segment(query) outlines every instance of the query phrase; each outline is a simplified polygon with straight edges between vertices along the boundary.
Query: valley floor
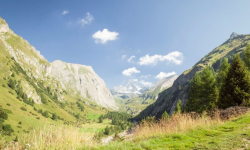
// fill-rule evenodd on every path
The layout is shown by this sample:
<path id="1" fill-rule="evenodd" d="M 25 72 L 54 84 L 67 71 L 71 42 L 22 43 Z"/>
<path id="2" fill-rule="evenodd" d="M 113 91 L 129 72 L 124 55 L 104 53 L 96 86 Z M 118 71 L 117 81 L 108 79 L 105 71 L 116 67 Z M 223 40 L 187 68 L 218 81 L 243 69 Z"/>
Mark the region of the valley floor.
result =
<path id="1" fill-rule="evenodd" d="M 207 117 L 203 117 L 196 119 L 192 119 L 189 115 L 181 114 L 177 114 L 171 117 L 165 125 L 164 122 L 148 124 L 136 131 L 128 138 L 118 138 L 114 141 L 110 141 L 108 144 L 104 145 L 100 142 L 93 140 L 92 137 L 93 134 L 88 134 L 95 131 L 90 130 L 90 128 L 95 128 L 99 125 L 92 122 L 92 125 L 87 125 L 79 129 L 74 127 L 64 126 L 50 126 L 38 130 L 34 130 L 27 134 L 24 133 L 20 135 L 17 142 L 6 143 L 7 141 L 0 137 L 0 149 L 16 150 L 27 149 L 31 150 L 42 149 L 62 149 L 105 150 L 153 150 L 158 149 L 162 150 L 173 149 L 237 149 L 250 149 L 250 112 L 245 113 L 247 114 L 228 120 L 230 121 L 212 120 Z M 106 121 L 102 124 L 109 124 Z M 82 128 L 86 128 L 83 132 Z"/>
<path id="2" fill-rule="evenodd" d="M 146 139 L 134 139 L 130 141 L 116 141 L 104 146 L 101 146 L 93 148 L 85 148 L 88 149 L 97 149 L 104 150 L 102 149 L 110 150 L 114 149 L 125 150 L 132 149 L 136 150 L 147 149 L 145 150 L 153 149 L 151 150 L 160 149 L 218 149 L 250 149 L 250 112 L 240 117 L 233 119 L 222 124 L 208 127 L 205 128 L 201 126 L 189 131 L 183 133 L 175 134 L 169 134 L 158 136 L 153 137 Z"/>

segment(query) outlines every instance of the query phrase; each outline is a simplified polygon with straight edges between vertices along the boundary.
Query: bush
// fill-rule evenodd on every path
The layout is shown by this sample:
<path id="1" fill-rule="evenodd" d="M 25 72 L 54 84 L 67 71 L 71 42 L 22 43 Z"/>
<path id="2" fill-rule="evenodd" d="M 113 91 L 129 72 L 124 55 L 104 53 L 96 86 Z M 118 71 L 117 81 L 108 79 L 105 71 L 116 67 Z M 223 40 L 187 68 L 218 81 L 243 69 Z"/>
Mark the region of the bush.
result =
<path id="1" fill-rule="evenodd" d="M 49 112 L 47 111 L 43 112 L 42 114 L 45 118 L 49 118 Z"/>
<path id="2" fill-rule="evenodd" d="M 2 126 L 2 129 L 6 135 L 10 135 L 13 131 L 14 133 L 14 131 L 11 126 L 10 124 L 6 124 Z"/>
<path id="3" fill-rule="evenodd" d="M 26 111 L 28 110 L 26 108 L 22 106 L 23 107 L 20 107 L 21 110 Z"/>
<path id="4" fill-rule="evenodd" d="M 10 106 L 12 106 L 8 103 L 5 105 Z"/>
<path id="5" fill-rule="evenodd" d="M 33 111 L 37 111 L 37 108 L 36 107 L 32 108 L 35 110 Z"/>
<path id="6" fill-rule="evenodd" d="M 56 121 L 58 118 L 57 114 L 55 113 L 54 112 L 51 119 Z"/>
<path id="7" fill-rule="evenodd" d="M 3 120 L 7 120 L 8 119 L 8 115 L 5 111 L 0 108 L 0 118 L 5 119 Z"/>

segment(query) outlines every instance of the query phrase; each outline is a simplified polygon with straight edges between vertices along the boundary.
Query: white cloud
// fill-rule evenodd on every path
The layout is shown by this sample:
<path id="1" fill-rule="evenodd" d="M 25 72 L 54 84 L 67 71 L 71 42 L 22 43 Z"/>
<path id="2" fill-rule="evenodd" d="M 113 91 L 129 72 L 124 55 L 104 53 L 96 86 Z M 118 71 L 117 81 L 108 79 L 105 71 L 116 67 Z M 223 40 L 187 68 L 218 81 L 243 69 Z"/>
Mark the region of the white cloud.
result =
<path id="1" fill-rule="evenodd" d="M 153 85 L 153 83 L 151 82 L 147 82 L 143 80 L 141 80 L 140 83 L 145 86 L 148 87 L 154 86 Z"/>
<path id="2" fill-rule="evenodd" d="M 135 62 L 131 59 L 136 58 L 133 54 L 131 57 L 126 60 L 129 62 L 130 63 L 131 62 Z"/>
<path id="3" fill-rule="evenodd" d="M 69 11 L 67 9 L 63 11 L 62 14 L 63 15 L 65 15 L 69 13 Z"/>
<path id="4" fill-rule="evenodd" d="M 145 78 L 145 79 L 149 77 L 151 77 L 151 75 L 141 75 L 141 78 Z"/>
<path id="5" fill-rule="evenodd" d="M 93 34 L 92 37 L 95 39 L 95 43 L 101 43 L 103 44 L 107 42 L 107 41 L 111 41 L 116 40 L 118 35 L 120 34 L 116 32 L 111 32 L 107 29 L 103 29 L 103 31 L 100 31 L 100 30 Z"/>
<path id="6" fill-rule="evenodd" d="M 82 24 L 80 25 L 84 27 L 86 24 L 90 24 L 94 19 L 94 17 L 88 12 L 87 12 L 85 17 L 81 19 L 79 19 L 78 23 Z"/>
<path id="7" fill-rule="evenodd" d="M 181 52 L 175 51 L 170 53 L 169 54 L 164 56 L 162 55 L 157 55 L 149 56 L 147 53 L 147 55 L 140 58 L 138 63 L 140 64 L 138 65 L 156 65 L 158 61 L 167 61 L 169 63 L 173 63 L 177 65 L 178 65 L 182 64 L 183 58 L 183 54 Z"/>
<path id="8" fill-rule="evenodd" d="M 123 61 L 126 57 L 126 55 L 122 55 L 121 58 Z"/>
<path id="9" fill-rule="evenodd" d="M 176 75 L 176 72 L 172 71 L 174 72 L 164 73 L 166 72 L 160 72 L 155 78 L 161 79 L 167 77 L 169 77 L 173 75 Z"/>
<path id="10" fill-rule="evenodd" d="M 126 76 L 130 76 L 135 73 L 140 73 L 139 69 L 138 71 L 134 66 L 133 68 L 129 68 L 123 71 L 122 74 Z"/>
<path id="11" fill-rule="evenodd" d="M 138 82 L 138 79 L 133 79 L 130 81 L 134 82 Z"/>

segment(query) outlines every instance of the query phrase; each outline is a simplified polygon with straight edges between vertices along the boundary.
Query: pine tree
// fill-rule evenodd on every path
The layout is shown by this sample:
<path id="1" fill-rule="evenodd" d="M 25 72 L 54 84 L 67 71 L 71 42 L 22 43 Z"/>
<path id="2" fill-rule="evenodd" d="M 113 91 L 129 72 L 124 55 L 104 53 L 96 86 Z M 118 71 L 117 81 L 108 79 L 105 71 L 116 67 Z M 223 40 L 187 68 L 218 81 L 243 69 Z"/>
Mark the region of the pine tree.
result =
<path id="1" fill-rule="evenodd" d="M 200 94 L 200 105 L 198 111 L 199 112 L 207 111 L 212 110 L 214 110 L 216 107 L 219 95 L 219 92 L 217 87 L 216 82 L 215 76 L 212 70 L 207 67 L 202 71 L 202 72 L 200 76 L 201 80 Z"/>
<path id="2" fill-rule="evenodd" d="M 218 88 L 219 87 L 221 87 L 222 83 L 224 83 L 226 77 L 228 72 L 228 70 L 230 66 L 228 62 L 228 59 L 225 58 L 220 66 L 220 68 L 218 72 L 217 79 Z"/>
<path id="3" fill-rule="evenodd" d="M 188 94 L 188 98 L 187 105 L 186 107 L 187 111 L 195 111 L 198 106 L 199 98 L 201 96 L 199 96 L 201 84 L 201 80 L 198 72 L 196 72 L 194 77 L 191 82 L 191 86 Z"/>
<path id="4" fill-rule="evenodd" d="M 182 111 L 182 101 L 180 99 L 177 103 L 176 108 L 175 106 L 175 111 L 173 112 L 177 113 L 181 113 Z"/>
<path id="5" fill-rule="evenodd" d="M 164 113 L 162 115 L 161 119 L 163 119 L 167 120 L 171 117 L 169 115 L 165 110 Z"/>
<path id="6" fill-rule="evenodd" d="M 230 67 L 224 83 L 223 84 L 220 91 L 220 95 L 219 104 L 220 108 L 226 108 L 232 106 L 239 105 L 245 100 L 247 100 L 247 102 L 250 98 L 250 93 L 249 95 L 250 89 L 250 80 L 247 69 L 241 59 L 239 55 L 236 55 L 234 58 L 232 63 Z"/>
<path id="7" fill-rule="evenodd" d="M 250 69 L 250 44 L 248 44 L 246 50 L 244 52 L 244 61 L 246 65 L 248 68 L 249 71 Z"/>
<path id="8" fill-rule="evenodd" d="M 190 88 L 186 111 L 195 111 L 200 113 L 204 111 L 211 110 L 215 109 L 219 94 L 216 84 L 215 76 L 212 68 L 208 66 L 202 71 L 200 75 L 197 72 L 195 75 L 191 83 L 191 87 Z"/>

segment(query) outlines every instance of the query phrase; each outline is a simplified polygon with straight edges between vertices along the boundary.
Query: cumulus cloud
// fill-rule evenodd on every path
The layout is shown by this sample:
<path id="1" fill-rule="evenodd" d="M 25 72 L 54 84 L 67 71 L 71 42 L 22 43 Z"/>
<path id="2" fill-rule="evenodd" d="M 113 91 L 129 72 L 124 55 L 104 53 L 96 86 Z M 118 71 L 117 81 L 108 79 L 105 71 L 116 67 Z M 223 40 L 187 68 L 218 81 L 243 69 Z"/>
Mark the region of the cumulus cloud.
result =
<path id="1" fill-rule="evenodd" d="M 100 30 L 93 34 L 92 36 L 95 40 L 95 43 L 99 43 L 103 44 L 109 41 L 111 41 L 116 40 L 118 35 L 119 35 L 119 33 L 114 31 L 115 32 L 111 32 L 107 29 L 103 29 L 103 31 L 100 31 Z"/>
<path id="2" fill-rule="evenodd" d="M 141 79 L 140 83 L 145 86 L 148 87 L 154 86 L 153 85 L 153 83 L 151 82 L 149 82 L 142 80 Z"/>
<path id="3" fill-rule="evenodd" d="M 69 13 L 69 11 L 67 9 L 63 11 L 62 14 L 63 15 L 65 15 Z"/>
<path id="4" fill-rule="evenodd" d="M 82 28 L 83 27 L 86 25 L 91 23 L 94 19 L 94 17 L 88 12 L 87 12 L 85 17 L 81 19 L 78 20 L 78 23 L 81 24 Z"/>
<path id="5" fill-rule="evenodd" d="M 131 62 L 135 62 L 131 59 L 136 58 L 133 54 L 129 59 L 126 60 L 129 62 L 130 63 Z"/>
<path id="6" fill-rule="evenodd" d="M 173 75 L 176 75 L 176 72 L 172 71 L 174 72 L 164 73 L 166 72 L 160 72 L 155 78 L 161 79 L 167 77 L 169 77 Z"/>
<path id="7" fill-rule="evenodd" d="M 135 73 L 139 73 L 141 72 L 134 67 L 131 68 L 129 68 L 123 71 L 122 74 L 126 76 L 130 76 Z"/>
<path id="8" fill-rule="evenodd" d="M 140 58 L 138 63 L 140 64 L 138 65 L 153 65 L 153 66 L 157 64 L 157 62 L 162 61 L 167 61 L 169 63 L 173 63 L 177 65 L 178 65 L 182 64 L 183 60 L 183 54 L 181 52 L 175 51 L 173 52 L 172 52 L 166 55 L 157 55 L 149 56 L 147 53 L 147 55 Z"/>
<path id="9" fill-rule="evenodd" d="M 149 77 L 151 77 L 151 75 L 141 75 L 141 78 L 145 78 L 145 79 Z"/>
<path id="10" fill-rule="evenodd" d="M 126 55 L 122 55 L 121 58 L 123 61 L 126 57 Z"/>

